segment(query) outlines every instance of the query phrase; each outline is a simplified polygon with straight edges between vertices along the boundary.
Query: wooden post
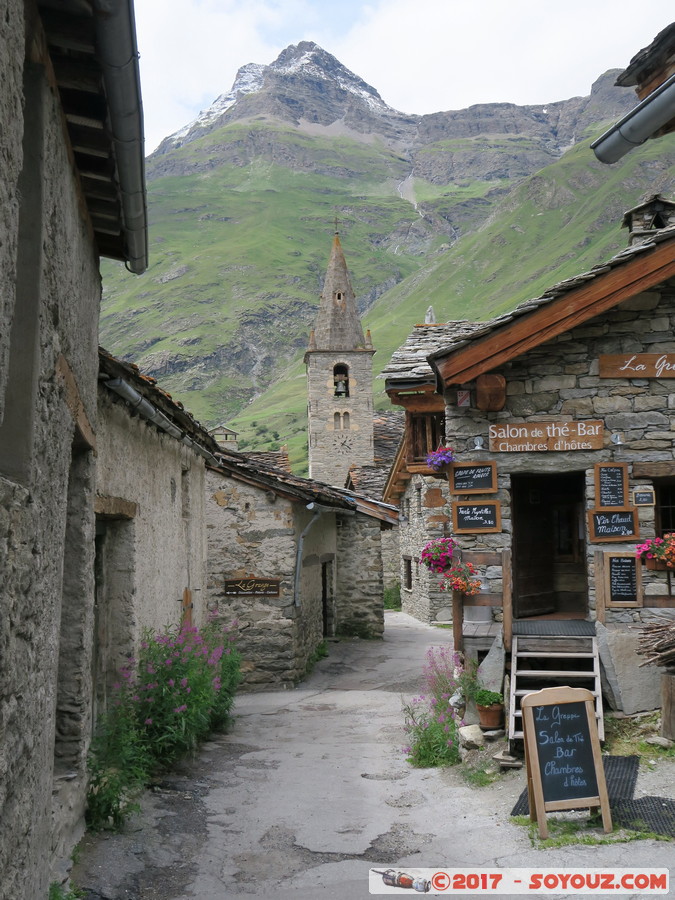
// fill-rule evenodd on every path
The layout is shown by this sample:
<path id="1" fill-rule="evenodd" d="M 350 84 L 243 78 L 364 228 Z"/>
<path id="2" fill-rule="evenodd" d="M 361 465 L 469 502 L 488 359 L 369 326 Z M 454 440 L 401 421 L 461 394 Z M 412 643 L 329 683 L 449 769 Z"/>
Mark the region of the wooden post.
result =
<path id="1" fill-rule="evenodd" d="M 182 608 L 183 624 L 190 626 L 192 626 L 192 609 L 193 611 L 192 593 L 189 588 L 185 588 L 183 592 Z"/>
<path id="2" fill-rule="evenodd" d="M 662 675 L 661 687 L 662 689 L 662 703 L 661 736 L 671 740 L 675 740 L 675 673 L 667 672 Z"/>
<path id="3" fill-rule="evenodd" d="M 503 638 L 504 648 L 507 653 L 511 652 L 512 638 L 513 612 L 512 605 L 512 587 L 511 550 L 505 550 L 502 554 L 502 595 L 503 625 Z"/>
<path id="4" fill-rule="evenodd" d="M 463 652 L 463 602 L 464 594 L 457 591 L 452 591 L 452 598 L 453 632 L 454 650 L 457 652 Z"/>
<path id="5" fill-rule="evenodd" d="M 596 620 L 604 625 L 606 617 L 605 613 L 606 607 L 604 567 L 604 556 L 602 550 L 596 549 L 594 553 L 594 572 L 596 603 Z"/>

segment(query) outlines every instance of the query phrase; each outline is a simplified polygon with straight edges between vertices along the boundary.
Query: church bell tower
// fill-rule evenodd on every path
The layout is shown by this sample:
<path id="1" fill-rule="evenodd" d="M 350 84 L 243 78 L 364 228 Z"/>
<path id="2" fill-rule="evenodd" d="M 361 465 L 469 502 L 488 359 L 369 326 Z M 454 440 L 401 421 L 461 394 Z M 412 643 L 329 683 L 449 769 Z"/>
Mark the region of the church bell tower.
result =
<path id="1" fill-rule="evenodd" d="M 373 435 L 372 362 L 374 351 L 369 332 L 364 336 L 342 247 L 336 230 L 315 325 L 310 335 L 309 345 L 304 358 L 307 369 L 309 469 L 310 478 L 343 488 L 351 465 L 372 465 L 374 461 Z"/>

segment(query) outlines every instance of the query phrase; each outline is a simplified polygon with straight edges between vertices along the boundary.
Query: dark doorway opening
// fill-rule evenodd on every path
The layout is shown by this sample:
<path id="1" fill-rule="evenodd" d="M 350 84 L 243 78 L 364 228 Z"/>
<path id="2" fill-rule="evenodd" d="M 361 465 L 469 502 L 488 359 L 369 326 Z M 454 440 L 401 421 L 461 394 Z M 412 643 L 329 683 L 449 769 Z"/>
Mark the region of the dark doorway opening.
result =
<path id="1" fill-rule="evenodd" d="M 512 475 L 513 553 L 513 601 L 514 619 L 546 615 L 556 618 L 585 618 L 588 610 L 588 587 L 586 567 L 584 515 L 585 476 L 583 472 L 576 473 L 531 475 Z"/>

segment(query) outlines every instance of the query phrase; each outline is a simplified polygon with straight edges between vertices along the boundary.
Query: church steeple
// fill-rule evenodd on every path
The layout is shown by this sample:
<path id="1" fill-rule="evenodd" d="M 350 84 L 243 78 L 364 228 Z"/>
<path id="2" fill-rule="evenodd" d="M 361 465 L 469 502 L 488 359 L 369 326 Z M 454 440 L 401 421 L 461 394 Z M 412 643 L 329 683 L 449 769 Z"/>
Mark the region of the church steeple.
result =
<path id="1" fill-rule="evenodd" d="M 356 300 L 338 233 L 335 232 L 314 331 L 316 350 L 353 350 L 365 348 L 365 340 L 356 305 Z"/>
<path id="2" fill-rule="evenodd" d="M 373 465 L 372 357 L 374 351 L 370 334 L 364 335 L 346 262 L 336 227 L 316 320 L 305 356 L 308 389 L 309 471 L 311 477 L 340 487 L 344 486 L 351 465 Z"/>

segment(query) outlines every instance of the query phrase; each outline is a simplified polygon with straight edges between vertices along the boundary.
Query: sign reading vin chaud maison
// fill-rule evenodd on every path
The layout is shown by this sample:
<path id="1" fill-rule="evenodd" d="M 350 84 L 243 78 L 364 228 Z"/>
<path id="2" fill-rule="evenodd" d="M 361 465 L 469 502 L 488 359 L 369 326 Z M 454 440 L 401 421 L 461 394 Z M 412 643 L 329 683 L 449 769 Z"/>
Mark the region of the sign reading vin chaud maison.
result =
<path id="1" fill-rule="evenodd" d="M 578 451 L 602 449 L 604 441 L 604 423 L 599 420 L 529 422 L 508 424 L 502 423 L 489 425 L 489 450 L 493 452 L 519 452 Z"/>

